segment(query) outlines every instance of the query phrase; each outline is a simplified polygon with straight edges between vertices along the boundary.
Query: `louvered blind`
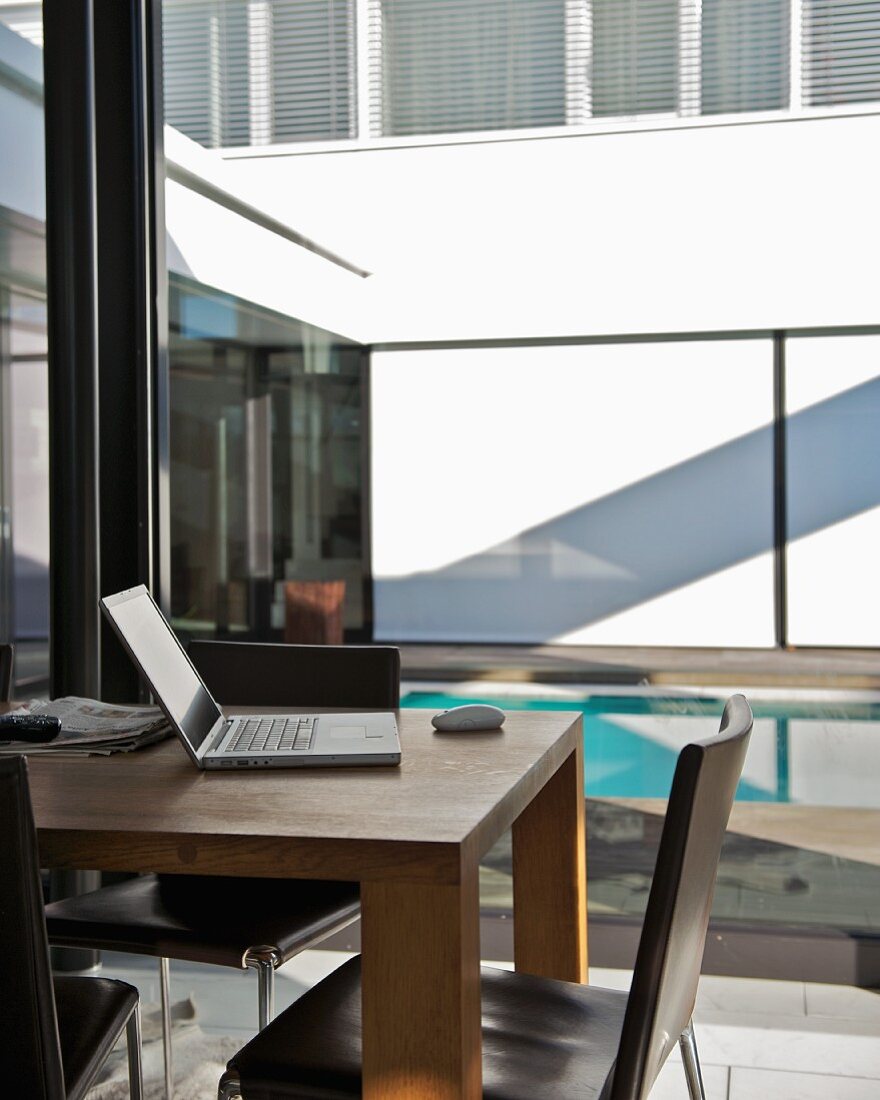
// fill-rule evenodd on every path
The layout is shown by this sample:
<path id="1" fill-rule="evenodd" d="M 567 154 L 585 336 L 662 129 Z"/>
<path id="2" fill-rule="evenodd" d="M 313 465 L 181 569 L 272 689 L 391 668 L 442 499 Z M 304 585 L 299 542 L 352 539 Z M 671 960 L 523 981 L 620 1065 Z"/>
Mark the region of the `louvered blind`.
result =
<path id="1" fill-rule="evenodd" d="M 166 120 L 194 140 L 211 147 L 249 144 L 250 132 L 250 106 L 248 68 L 248 30 L 247 7 L 241 0 L 165 0 L 163 8 L 164 94 Z"/>
<path id="2" fill-rule="evenodd" d="M 366 95 L 362 138 L 583 124 L 591 119 L 711 115 L 786 109 L 792 101 L 792 80 L 802 81 L 801 104 L 815 106 L 880 101 L 880 0 L 361 0 L 222 0 L 164 0 L 166 118 L 206 146 L 227 146 L 357 137 L 358 39 L 369 71 L 359 74 Z M 33 17 L 34 3 L 5 7 L 21 22 Z M 801 53 L 801 71 L 791 73 L 792 57 Z M 366 15 L 363 25 L 355 26 L 355 7 Z"/>
<path id="3" fill-rule="evenodd" d="M 355 70 L 354 58 L 355 42 L 353 4 L 346 0 L 277 0 L 271 6 L 272 139 L 276 142 L 350 137 L 355 135 L 354 96 Z"/>
<path id="4" fill-rule="evenodd" d="M 373 51 L 381 50 L 381 131 L 387 135 L 450 132 L 564 125 L 566 121 L 566 75 L 572 64 L 572 42 L 566 43 L 566 0 L 381 0 L 381 19 L 374 21 Z"/>
<path id="5" fill-rule="evenodd" d="M 804 0 L 802 53 L 804 104 L 814 106 L 880 101 L 880 0 Z"/>
<path id="6" fill-rule="evenodd" d="M 213 147 L 349 137 L 355 134 L 354 91 L 354 0 L 163 0 L 163 29 L 166 120 L 200 143 Z"/>
<path id="7" fill-rule="evenodd" d="M 675 113 L 679 110 L 681 81 L 680 77 L 681 29 L 678 0 L 595 0 L 592 4 L 592 114 L 599 117 L 632 116 L 655 113 Z"/>
<path id="8" fill-rule="evenodd" d="M 701 109 L 704 114 L 785 109 L 789 102 L 790 39 L 791 13 L 789 0 L 703 0 L 701 26 Z"/>

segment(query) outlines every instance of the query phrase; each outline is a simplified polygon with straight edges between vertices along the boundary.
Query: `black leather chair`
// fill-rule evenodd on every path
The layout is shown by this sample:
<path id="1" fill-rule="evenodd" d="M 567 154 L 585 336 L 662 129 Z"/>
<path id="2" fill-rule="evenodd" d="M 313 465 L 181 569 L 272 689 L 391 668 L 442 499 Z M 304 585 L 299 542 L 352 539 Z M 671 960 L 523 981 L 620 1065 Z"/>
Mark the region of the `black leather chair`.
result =
<path id="1" fill-rule="evenodd" d="M 5 702 L 10 699 L 12 679 L 14 648 L 11 644 L 2 644 L 0 647 L 0 702 Z"/>
<path id="2" fill-rule="evenodd" d="M 169 974 L 169 958 L 242 968 L 251 967 L 258 971 L 259 1028 L 264 1028 L 274 1014 L 274 971 L 282 963 L 355 920 L 359 911 L 358 883 L 225 878 L 181 875 L 147 875 L 48 905 L 46 911 L 50 940 L 55 945 L 144 954 L 159 958 L 165 1046 L 166 1094 L 170 1099 L 172 1082 Z M 217 701 L 245 706 L 396 708 L 399 702 L 400 652 L 394 647 L 297 646 L 254 643 L 191 642 L 188 653 Z"/>
<path id="3" fill-rule="evenodd" d="M 685 746 L 678 759 L 629 994 L 482 967 L 483 1058 L 483 1096 L 492 1100 L 535 1100 L 536 1096 L 567 1100 L 645 1100 L 674 1043 L 680 1042 L 690 1096 L 702 1100 L 704 1093 L 691 1021 L 721 846 L 752 727 L 751 711 L 744 697 L 734 695 L 725 708 L 718 737 Z M 361 1024 L 360 959 L 355 957 L 299 999 L 232 1059 L 219 1087 L 221 1100 L 241 1095 L 246 1100 L 332 1100 L 361 1096 Z"/>
<path id="4" fill-rule="evenodd" d="M 79 1100 L 91 1086 L 123 1030 L 127 1032 L 130 1093 L 137 1100 L 143 1097 L 138 990 L 125 983 L 108 979 L 62 976 L 52 979 L 37 856 L 36 838 L 24 757 L 0 757 L 0 840 L 3 856 L 3 873 L 0 877 L 0 951 L 4 960 L 0 1009 L 0 1079 L 3 1095 L 31 1100 Z"/>
<path id="5" fill-rule="evenodd" d="M 188 655 L 217 701 L 244 706 L 333 708 L 356 707 L 368 709 L 396 709 L 400 696 L 400 656 L 398 648 L 389 646 L 302 645 L 202 641 L 193 640 L 188 647 Z"/>

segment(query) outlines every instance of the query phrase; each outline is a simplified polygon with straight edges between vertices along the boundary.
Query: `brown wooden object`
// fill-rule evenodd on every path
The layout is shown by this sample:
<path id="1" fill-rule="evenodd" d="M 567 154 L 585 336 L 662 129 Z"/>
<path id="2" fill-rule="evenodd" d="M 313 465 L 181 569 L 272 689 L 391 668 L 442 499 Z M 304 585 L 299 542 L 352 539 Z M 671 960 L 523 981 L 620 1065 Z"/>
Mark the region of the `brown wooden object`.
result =
<path id="1" fill-rule="evenodd" d="M 479 1098 L 482 1094 L 481 1079 L 478 867 L 472 863 L 459 883 L 438 885 L 383 883 L 362 884 L 362 987 L 364 1030 L 364 1096 L 386 1100 Z"/>
<path id="2" fill-rule="evenodd" d="M 285 606 L 285 642 L 295 644 L 339 645 L 343 643 L 343 611 L 346 585 L 344 580 L 310 580 L 306 581 L 287 581 L 284 586 Z"/>
<path id="3" fill-rule="evenodd" d="M 570 712 L 512 711 L 501 731 L 439 735 L 430 727 L 430 711 L 399 711 L 403 763 L 397 768 L 255 770 L 232 774 L 196 770 L 176 740 L 120 756 L 71 758 L 31 757 L 30 777 L 42 866 L 252 876 L 359 880 L 362 884 L 365 1028 L 365 1098 L 389 1100 L 476 1100 L 480 1095 L 480 1028 L 477 979 L 479 958 L 477 872 L 480 858 L 514 821 L 516 922 L 523 928 L 517 948 L 517 964 L 549 977 L 585 974 L 583 800 L 580 715 Z"/>
<path id="4" fill-rule="evenodd" d="M 517 970 L 582 983 L 587 981 L 587 930 L 583 743 L 579 738 L 577 747 L 515 822 L 512 830 L 514 914 L 514 957 Z"/>

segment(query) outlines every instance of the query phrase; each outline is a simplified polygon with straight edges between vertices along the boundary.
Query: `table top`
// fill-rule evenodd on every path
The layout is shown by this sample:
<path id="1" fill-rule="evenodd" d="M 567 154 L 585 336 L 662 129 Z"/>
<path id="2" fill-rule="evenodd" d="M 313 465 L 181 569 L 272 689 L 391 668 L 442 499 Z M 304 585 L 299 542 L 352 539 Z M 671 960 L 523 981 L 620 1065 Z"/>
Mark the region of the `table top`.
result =
<path id="1" fill-rule="evenodd" d="M 29 758 L 30 785 L 43 866 L 128 870 L 380 880 L 459 882 L 463 860 L 477 860 L 515 819 L 573 751 L 583 735 L 579 712 L 529 710 L 510 713 L 500 731 L 438 735 L 430 725 L 431 710 L 405 709 L 397 712 L 403 758 L 400 766 L 314 769 L 257 769 L 241 772 L 201 771 L 195 768 L 176 739 L 131 753 L 106 757 L 54 758 L 44 755 Z M 255 708 L 226 707 L 238 714 Z"/>

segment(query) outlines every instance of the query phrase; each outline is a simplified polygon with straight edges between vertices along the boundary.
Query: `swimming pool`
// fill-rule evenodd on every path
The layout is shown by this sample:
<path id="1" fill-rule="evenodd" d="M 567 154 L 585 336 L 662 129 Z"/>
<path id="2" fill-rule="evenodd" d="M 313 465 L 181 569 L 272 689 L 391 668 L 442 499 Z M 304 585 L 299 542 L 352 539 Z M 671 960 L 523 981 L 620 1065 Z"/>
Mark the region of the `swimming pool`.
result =
<path id="1" fill-rule="evenodd" d="M 755 723 L 743 777 L 736 794 L 739 801 L 855 806 L 880 809 L 880 785 L 875 778 L 880 772 L 880 701 L 828 697 L 827 693 L 818 698 L 798 697 L 751 700 Z M 585 787 L 589 798 L 666 798 L 678 752 L 687 741 L 716 734 L 725 699 L 721 696 L 654 694 L 544 695 L 537 684 L 532 695 L 412 690 L 405 693 L 400 706 L 440 709 L 473 702 L 489 702 L 504 709 L 580 710 L 584 717 Z"/>

